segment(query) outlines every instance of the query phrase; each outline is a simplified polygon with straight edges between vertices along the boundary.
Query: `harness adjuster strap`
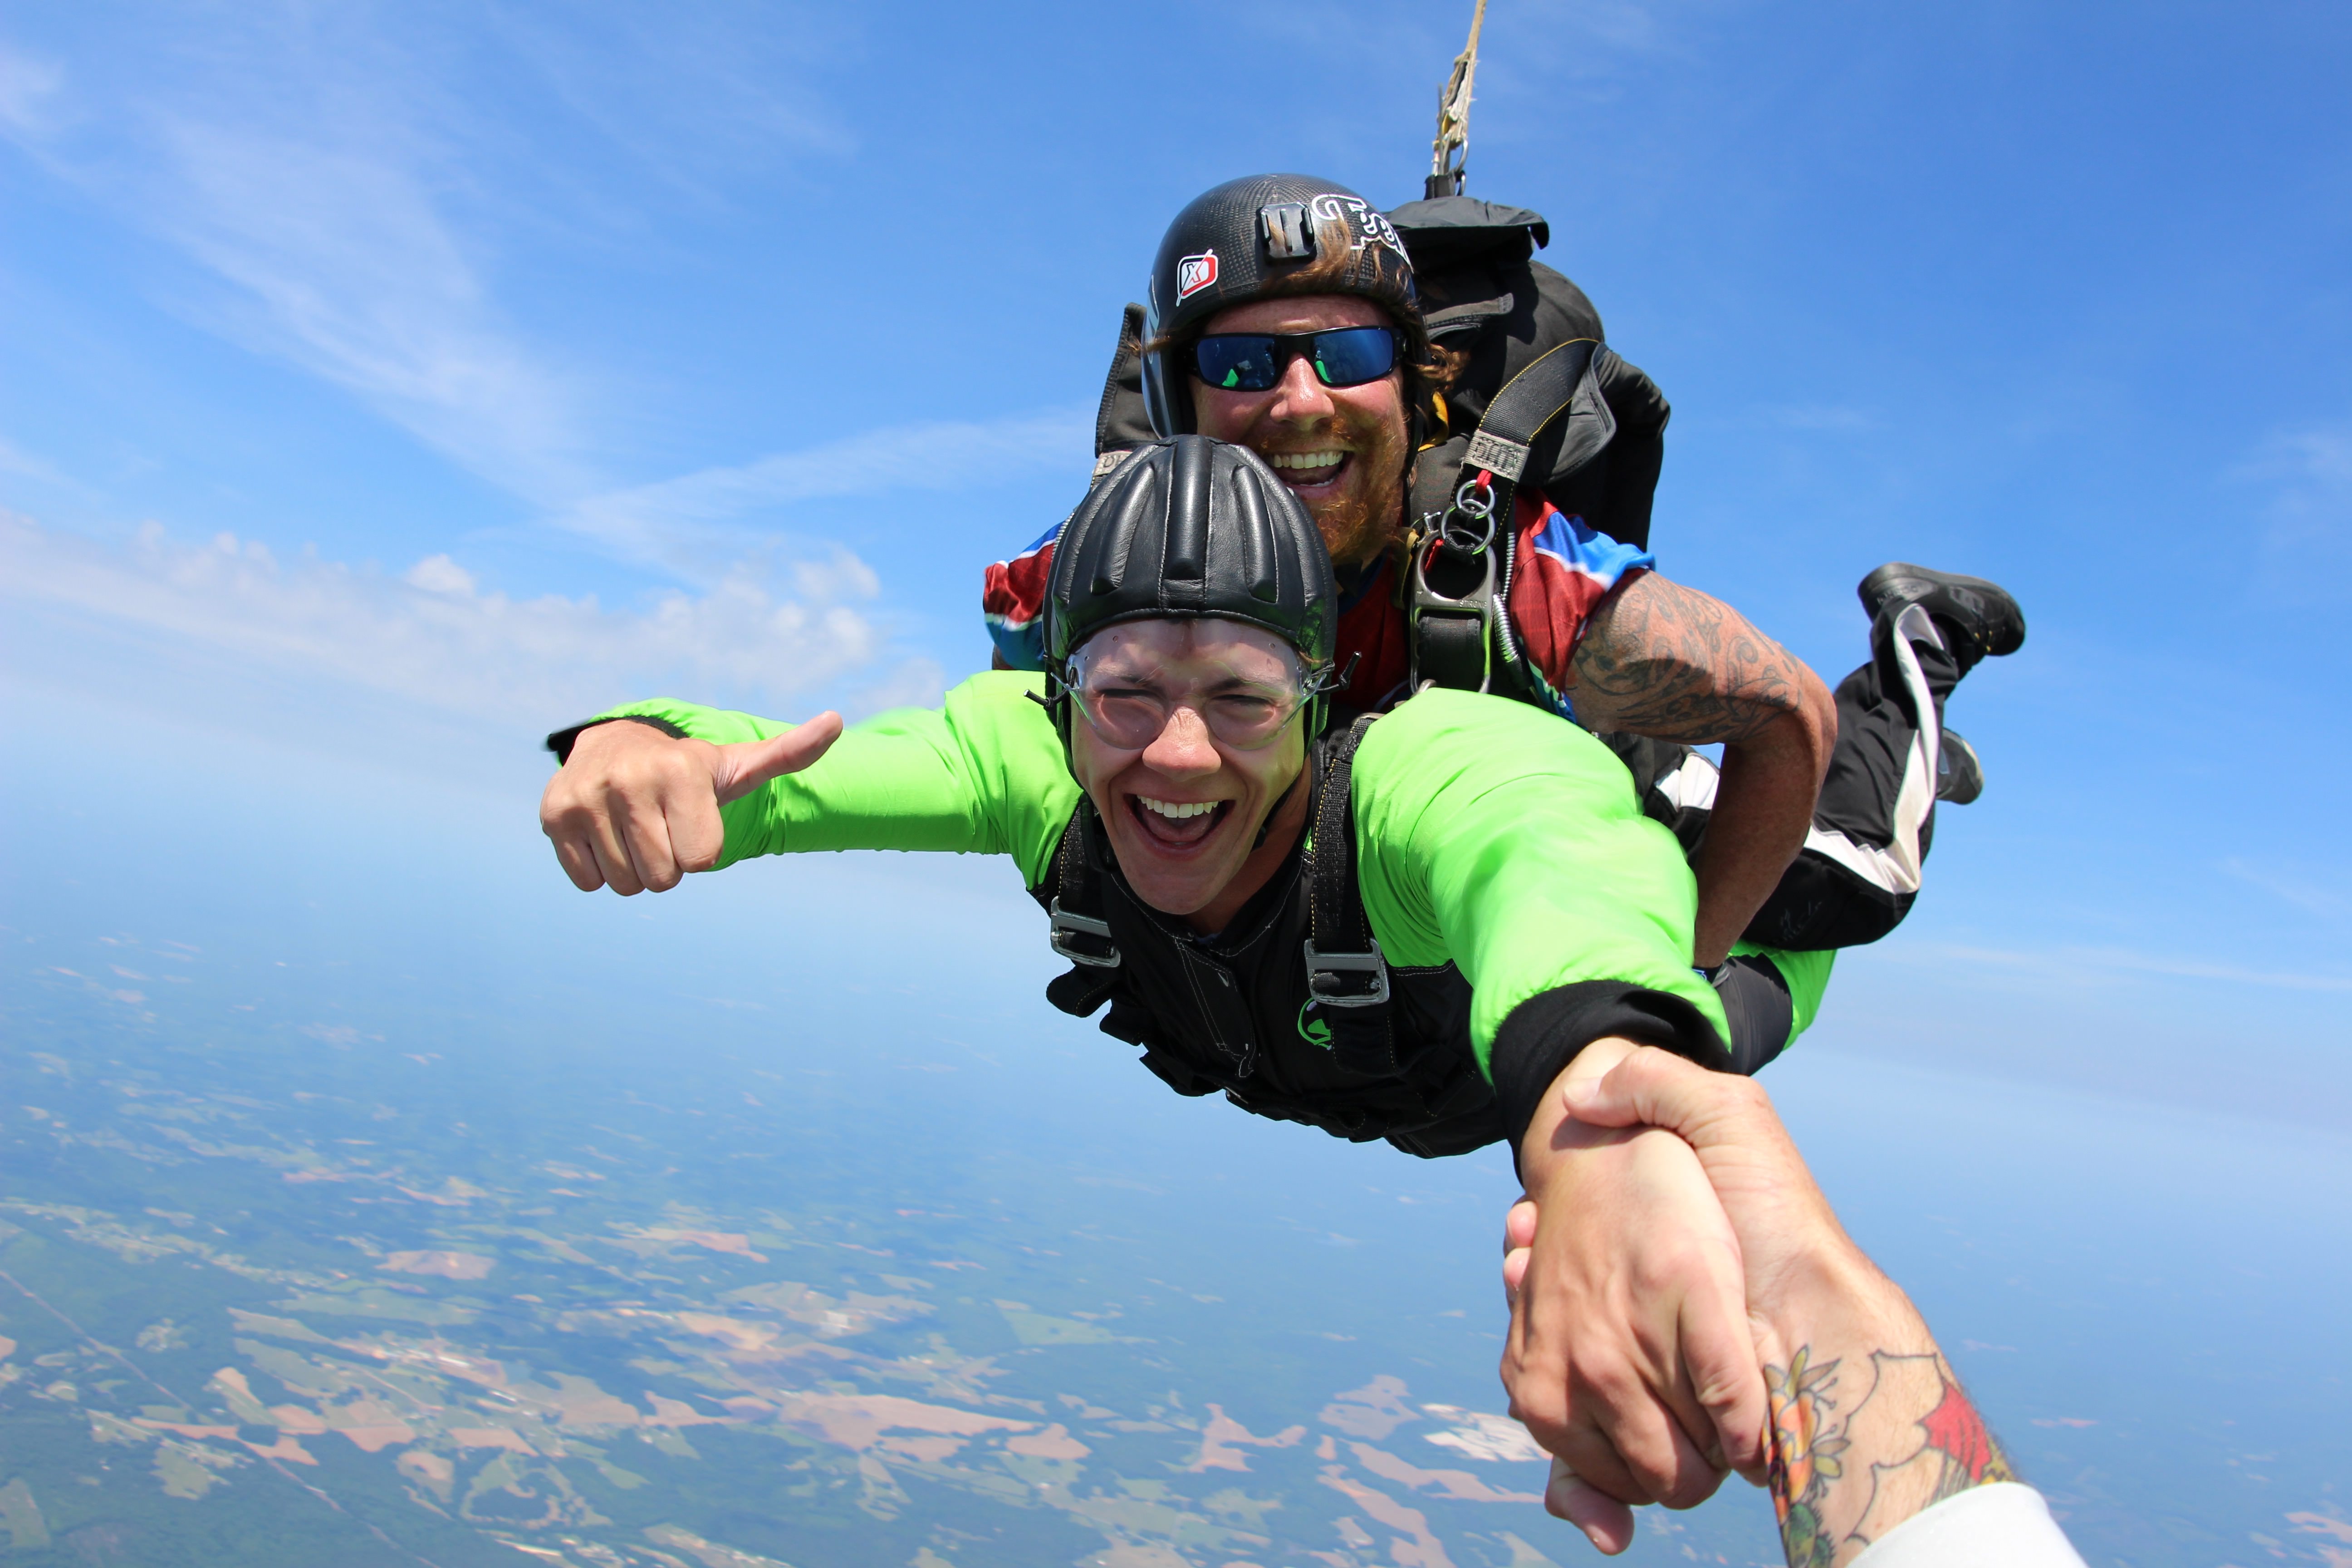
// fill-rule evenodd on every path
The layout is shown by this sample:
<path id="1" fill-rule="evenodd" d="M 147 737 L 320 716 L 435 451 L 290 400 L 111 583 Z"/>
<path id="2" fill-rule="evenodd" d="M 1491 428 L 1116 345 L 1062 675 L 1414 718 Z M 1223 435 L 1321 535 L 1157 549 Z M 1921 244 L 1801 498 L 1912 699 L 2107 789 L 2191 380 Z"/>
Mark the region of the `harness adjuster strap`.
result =
<path id="1" fill-rule="evenodd" d="M 1318 1005 L 1338 1007 L 1360 1007 L 1384 1005 L 1391 999 L 1391 982 L 1384 958 L 1376 938 L 1367 937 L 1370 951 L 1359 952 L 1319 952 L 1311 937 L 1302 943 L 1310 993 Z M 1336 977 L 1368 973 L 1370 977 L 1368 988 L 1354 990 L 1352 982 Z"/>
<path id="2" fill-rule="evenodd" d="M 1108 921 L 1065 910 L 1058 895 L 1049 904 L 1049 943 L 1055 952 L 1076 964 L 1095 968 L 1116 968 L 1122 963 Z M 1081 942 L 1100 944 L 1094 949 L 1080 945 Z"/>

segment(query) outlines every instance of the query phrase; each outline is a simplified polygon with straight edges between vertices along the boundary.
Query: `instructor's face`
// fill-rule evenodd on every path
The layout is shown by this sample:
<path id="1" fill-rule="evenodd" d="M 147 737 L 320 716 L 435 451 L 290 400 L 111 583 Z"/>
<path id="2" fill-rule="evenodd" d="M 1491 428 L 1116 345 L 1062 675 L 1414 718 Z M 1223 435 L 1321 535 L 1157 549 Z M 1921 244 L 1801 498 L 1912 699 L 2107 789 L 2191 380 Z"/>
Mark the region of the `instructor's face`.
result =
<path id="1" fill-rule="evenodd" d="M 1255 627 L 1215 619 L 1130 622 L 1098 633 L 1085 647 L 1085 684 L 1134 708 L 1149 703 L 1166 709 L 1165 722 L 1145 745 L 1119 745 L 1079 710 L 1071 721 L 1073 772 L 1099 813 L 1127 884 L 1148 904 L 1206 931 L 1220 930 L 1281 862 L 1297 828 L 1294 822 L 1257 845 L 1261 826 L 1277 804 L 1286 804 L 1286 818 L 1303 816 L 1297 805 L 1283 799 L 1305 764 L 1302 722 L 1291 718 L 1269 743 L 1248 750 L 1230 744 L 1210 727 L 1234 728 L 1214 710 L 1218 702 L 1255 700 L 1251 694 L 1297 688 L 1297 659 L 1280 640 Z"/>
<path id="2" fill-rule="evenodd" d="M 1343 567 L 1362 566 L 1377 557 L 1401 527 L 1407 427 L 1399 374 L 1353 387 L 1325 387 L 1304 355 L 1290 359 L 1275 388 L 1262 392 L 1227 391 L 1192 378 L 1196 421 L 1202 434 L 1248 447 L 1270 463 L 1311 510 L 1335 563 Z M 1390 324 L 1388 314 L 1373 302 L 1357 296 L 1314 295 L 1256 301 L 1223 310 L 1205 323 L 1204 333 L 1264 332 L 1295 335 L 1344 327 Z"/>

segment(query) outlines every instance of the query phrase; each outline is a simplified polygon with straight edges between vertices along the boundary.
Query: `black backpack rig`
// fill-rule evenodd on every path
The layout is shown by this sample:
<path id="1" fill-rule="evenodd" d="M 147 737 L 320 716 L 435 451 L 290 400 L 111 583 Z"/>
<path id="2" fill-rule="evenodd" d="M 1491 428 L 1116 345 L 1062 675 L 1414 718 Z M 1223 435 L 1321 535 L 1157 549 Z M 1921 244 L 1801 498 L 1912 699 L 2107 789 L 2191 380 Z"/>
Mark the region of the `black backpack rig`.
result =
<path id="1" fill-rule="evenodd" d="M 1430 416 L 1409 500 L 1404 594 L 1412 689 L 1428 684 L 1541 701 L 1526 658 L 1502 608 L 1516 566 L 1515 494 L 1528 487 L 1606 536 L 1646 548 L 1670 405 L 1654 381 L 1606 346 L 1601 318 L 1583 290 L 1564 275 L 1532 258 L 1550 238 L 1541 214 L 1457 195 L 1443 195 L 1406 204 L 1387 216 L 1408 246 L 1432 342 L 1461 358 L 1461 370 Z M 1094 479 L 1100 480 L 1132 449 L 1154 440 L 1141 388 L 1144 307 L 1129 303 L 1097 413 Z"/>

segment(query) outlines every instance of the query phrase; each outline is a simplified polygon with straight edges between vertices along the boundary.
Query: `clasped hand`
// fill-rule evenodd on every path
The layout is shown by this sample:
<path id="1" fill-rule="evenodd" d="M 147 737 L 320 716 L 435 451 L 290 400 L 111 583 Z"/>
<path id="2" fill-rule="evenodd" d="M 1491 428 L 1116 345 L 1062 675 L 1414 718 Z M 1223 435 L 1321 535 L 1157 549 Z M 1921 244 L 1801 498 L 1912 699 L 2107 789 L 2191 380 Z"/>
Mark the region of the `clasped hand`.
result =
<path id="1" fill-rule="evenodd" d="M 1747 1320 L 1740 1246 L 1693 1149 L 1674 1132 L 1653 1127 L 1591 1122 L 1569 1114 L 1570 1087 L 1597 1079 L 1638 1048 L 1627 1041 L 1607 1038 L 1586 1047 L 1547 1097 L 1522 1140 L 1520 1167 L 1529 1197 L 1515 1208 L 1507 1289 L 1512 1319 L 1501 1371 L 1512 1414 L 1582 1487 L 1549 1489 L 1548 1506 L 1582 1529 L 1603 1552 L 1621 1552 L 1632 1538 L 1631 1504 L 1694 1508 L 1713 1494 L 1731 1468 L 1760 1480 L 1766 1461 L 1764 1382 Z"/>
<path id="2" fill-rule="evenodd" d="M 1556 1460 L 1546 1507 L 1580 1528 L 1603 1552 L 1622 1552 L 1633 1535 L 1630 1505 L 1696 1506 L 1733 1469 L 1762 1485 L 1768 1463 L 1768 1412 L 1759 1348 L 1773 1354 L 1775 1326 L 1796 1299 L 1813 1300 L 1829 1270 L 1876 1277 L 1849 1242 L 1756 1083 L 1706 1071 L 1661 1050 L 1605 1039 L 1587 1047 L 1560 1077 L 1521 1145 L 1528 1194 L 1508 1215 L 1504 1277 L 1512 1321 L 1502 1370 L 1513 1413 Z"/>

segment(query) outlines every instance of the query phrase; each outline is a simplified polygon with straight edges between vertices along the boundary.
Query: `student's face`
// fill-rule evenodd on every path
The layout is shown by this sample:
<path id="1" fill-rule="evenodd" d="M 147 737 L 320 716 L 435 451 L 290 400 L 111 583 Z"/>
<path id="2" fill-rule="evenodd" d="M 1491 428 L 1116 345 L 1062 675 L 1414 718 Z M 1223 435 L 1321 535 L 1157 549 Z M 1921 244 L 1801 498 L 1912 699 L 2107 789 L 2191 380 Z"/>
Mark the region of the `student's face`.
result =
<path id="1" fill-rule="evenodd" d="M 1190 379 L 1200 433 L 1248 447 L 1266 460 L 1310 509 L 1335 563 L 1344 567 L 1368 564 L 1390 542 L 1401 524 L 1407 430 L 1400 372 L 1355 387 L 1325 387 L 1304 355 L 1290 359 L 1276 387 L 1262 392 L 1228 391 Z M 1341 327 L 1391 324 L 1381 307 L 1356 295 L 1315 295 L 1255 301 L 1221 311 L 1205 323 L 1204 333 L 1246 332 L 1304 333 Z"/>
<path id="2" fill-rule="evenodd" d="M 1097 809 L 1128 885 L 1150 907 L 1175 917 L 1193 916 L 1232 889 L 1252 854 L 1263 823 L 1303 770 L 1305 752 L 1302 721 L 1284 704 L 1294 703 L 1300 686 L 1298 659 L 1279 639 L 1253 626 L 1213 619 L 1140 621 L 1109 627 L 1087 641 L 1076 662 L 1087 696 L 1073 696 L 1071 768 Z M 1162 710 L 1166 718 L 1155 732 L 1132 727 L 1138 716 Z"/>

